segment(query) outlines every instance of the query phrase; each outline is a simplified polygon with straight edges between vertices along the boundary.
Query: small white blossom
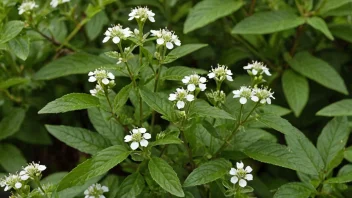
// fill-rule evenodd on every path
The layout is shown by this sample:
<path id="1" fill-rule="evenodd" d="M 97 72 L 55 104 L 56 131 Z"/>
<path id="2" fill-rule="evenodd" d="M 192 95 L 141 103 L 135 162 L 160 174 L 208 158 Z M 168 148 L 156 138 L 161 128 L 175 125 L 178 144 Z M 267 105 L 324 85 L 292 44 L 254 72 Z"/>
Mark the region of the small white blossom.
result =
<path id="1" fill-rule="evenodd" d="M 20 174 L 21 179 L 25 181 L 26 180 L 31 179 L 40 178 L 41 176 L 42 170 L 43 172 L 46 168 L 46 166 L 45 165 L 41 165 L 33 162 L 29 164 L 20 172 L 19 176 Z"/>
<path id="2" fill-rule="evenodd" d="M 22 181 L 20 176 L 16 174 L 9 174 L 9 176 L 5 177 L 6 178 L 0 180 L 0 187 L 5 187 L 4 190 L 5 191 L 7 191 L 13 188 L 16 189 L 20 189 L 23 185 L 23 181 Z"/>
<path id="3" fill-rule="evenodd" d="M 266 104 L 264 103 L 271 104 L 271 98 L 274 99 L 276 99 L 273 96 L 274 92 L 270 92 L 272 91 L 266 87 L 264 88 L 259 88 L 255 87 L 257 88 L 253 88 L 253 94 L 251 99 L 255 102 L 261 101 L 259 103 Z"/>
<path id="4" fill-rule="evenodd" d="M 231 175 L 233 175 L 230 180 L 231 182 L 231 183 L 235 184 L 238 182 L 239 182 L 239 186 L 244 187 L 247 185 L 247 181 L 249 181 L 253 180 L 253 176 L 252 174 L 248 174 L 252 172 L 252 168 L 249 166 L 247 166 L 244 170 L 244 164 L 241 162 L 237 162 L 236 165 L 237 169 L 233 168 L 232 167 L 229 173 Z"/>
<path id="5" fill-rule="evenodd" d="M 173 43 L 174 44 L 178 46 L 182 45 L 181 44 L 181 42 L 178 37 L 178 36 L 173 33 L 175 32 L 169 31 L 169 30 L 165 28 L 166 29 L 154 30 L 149 31 L 152 33 L 151 36 L 156 36 L 157 38 L 156 43 L 157 41 L 157 45 L 164 45 L 169 49 L 173 49 L 174 47 Z"/>
<path id="6" fill-rule="evenodd" d="M 168 99 L 171 101 L 177 101 L 176 105 L 178 109 L 180 109 L 184 108 L 185 104 L 185 101 L 189 101 L 189 102 L 194 100 L 194 95 L 188 93 L 188 91 L 182 88 L 177 88 L 175 93 L 171 94 L 170 94 Z"/>
<path id="7" fill-rule="evenodd" d="M 233 81 L 231 69 L 230 71 L 227 66 L 218 64 L 218 67 L 214 69 L 213 67 L 212 69 L 208 75 L 208 76 L 210 79 L 214 78 L 218 81 L 222 81 L 226 79 L 229 81 Z"/>
<path id="8" fill-rule="evenodd" d="M 189 76 L 185 76 L 182 80 L 183 83 L 187 85 L 187 89 L 190 91 L 194 91 L 198 85 L 201 91 L 204 91 L 206 88 L 206 81 L 207 81 L 205 77 L 200 77 L 199 75 L 195 74 Z"/>
<path id="9" fill-rule="evenodd" d="M 103 186 L 100 184 L 94 184 L 89 187 L 89 188 L 84 191 L 85 198 L 104 198 L 106 197 L 102 194 L 108 192 L 109 192 L 109 188 L 105 186 Z"/>
<path id="10" fill-rule="evenodd" d="M 95 88 L 95 89 L 90 90 L 91 95 L 95 96 L 100 93 L 103 93 L 103 89 L 98 83 Z"/>
<path id="11" fill-rule="evenodd" d="M 242 86 L 241 86 L 239 90 L 234 90 L 233 93 L 234 94 L 233 98 L 240 98 L 240 100 L 239 100 L 241 104 L 245 104 L 247 103 L 247 99 L 252 98 L 253 98 L 254 93 L 253 92 L 251 88 L 250 87 Z"/>
<path id="12" fill-rule="evenodd" d="M 269 76 L 271 76 L 271 73 L 270 73 L 268 68 L 261 62 L 259 62 L 255 61 L 250 64 L 247 64 L 249 65 L 242 67 L 246 70 L 252 71 L 250 72 L 255 76 L 259 74 L 260 75 L 264 73 Z"/>
<path id="13" fill-rule="evenodd" d="M 38 7 L 38 5 L 33 1 L 25 1 L 19 6 L 18 11 L 19 9 L 19 15 L 23 15 L 22 14 L 30 11 L 33 10 L 33 9 Z"/>
<path id="14" fill-rule="evenodd" d="M 129 28 L 122 28 L 122 26 L 118 24 L 112 27 L 108 28 L 108 30 L 104 33 L 105 37 L 103 40 L 103 43 L 105 43 L 110 40 L 111 37 L 112 39 L 112 41 L 116 44 L 117 44 L 122 40 L 120 39 L 125 40 L 129 37 L 131 37 L 133 33 L 132 32 Z"/>
<path id="15" fill-rule="evenodd" d="M 50 5 L 54 8 L 55 8 L 59 5 L 67 2 L 70 2 L 70 0 L 52 0 L 50 3 Z"/>
<path id="16" fill-rule="evenodd" d="M 133 9 L 129 15 L 129 19 L 127 20 L 132 20 L 134 19 L 139 20 L 143 22 L 147 20 L 145 19 L 149 19 L 149 21 L 154 22 L 155 22 L 154 15 L 155 17 L 155 13 L 154 13 L 146 7 L 137 7 Z"/>
<path id="17" fill-rule="evenodd" d="M 139 146 L 146 147 L 148 146 L 148 142 L 147 140 L 151 138 L 151 134 L 145 132 L 148 131 L 144 128 L 137 128 L 130 131 L 130 134 L 132 135 L 127 135 L 124 137 L 124 141 L 127 142 L 132 142 L 130 146 L 132 150 L 136 150 Z"/>

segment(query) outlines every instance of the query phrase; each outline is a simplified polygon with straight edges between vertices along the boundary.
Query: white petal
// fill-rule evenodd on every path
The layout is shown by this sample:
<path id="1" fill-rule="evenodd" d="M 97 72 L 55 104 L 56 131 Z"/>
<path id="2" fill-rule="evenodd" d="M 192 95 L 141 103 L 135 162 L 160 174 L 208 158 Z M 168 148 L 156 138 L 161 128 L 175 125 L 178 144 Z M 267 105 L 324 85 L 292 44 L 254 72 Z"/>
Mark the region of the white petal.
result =
<path id="1" fill-rule="evenodd" d="M 108 73 L 108 77 L 111 79 L 115 79 L 115 76 L 110 72 Z"/>
<path id="2" fill-rule="evenodd" d="M 132 142 L 130 146 L 132 150 L 136 150 L 139 146 L 139 143 L 137 142 Z"/>
<path id="3" fill-rule="evenodd" d="M 164 43 L 164 39 L 163 38 L 159 38 L 155 41 L 157 41 L 157 44 L 162 45 Z"/>
<path id="4" fill-rule="evenodd" d="M 260 100 L 261 105 L 262 104 L 265 104 L 267 101 L 264 99 Z"/>
<path id="5" fill-rule="evenodd" d="M 46 170 L 46 166 L 44 165 L 39 165 L 38 169 L 41 171 L 42 171 Z"/>
<path id="6" fill-rule="evenodd" d="M 182 80 L 183 83 L 187 84 L 189 82 L 190 78 L 189 76 L 185 76 Z"/>
<path id="7" fill-rule="evenodd" d="M 20 176 L 25 175 L 28 173 L 25 171 L 21 171 L 19 174 Z"/>
<path id="8" fill-rule="evenodd" d="M 201 84 L 200 82 L 199 87 L 201 90 L 202 91 L 204 91 L 206 88 L 206 84 Z"/>
<path id="9" fill-rule="evenodd" d="M 88 189 L 84 191 L 84 194 L 86 195 L 90 194 L 89 193 Z"/>
<path id="10" fill-rule="evenodd" d="M 127 142 L 133 141 L 132 140 L 132 136 L 131 135 L 127 135 L 124 137 L 124 141 Z"/>
<path id="11" fill-rule="evenodd" d="M 137 129 L 132 129 L 133 134 L 139 133 L 139 130 Z"/>
<path id="12" fill-rule="evenodd" d="M 252 96 L 251 99 L 252 101 L 257 102 L 259 101 L 259 98 L 256 96 Z"/>
<path id="13" fill-rule="evenodd" d="M 229 174 L 232 175 L 236 175 L 237 174 L 237 170 L 235 168 L 231 168 Z"/>
<path id="14" fill-rule="evenodd" d="M 247 181 L 243 179 L 240 179 L 239 184 L 241 187 L 245 187 L 247 185 Z"/>
<path id="15" fill-rule="evenodd" d="M 245 170 L 247 173 L 251 173 L 253 169 L 249 166 L 248 165 L 245 169 Z"/>
<path id="16" fill-rule="evenodd" d="M 94 72 L 90 72 L 89 71 L 88 76 L 90 76 L 94 75 Z"/>
<path id="17" fill-rule="evenodd" d="M 193 101 L 194 99 L 194 95 L 188 94 L 186 97 L 187 101 Z"/>
<path id="18" fill-rule="evenodd" d="M 30 177 L 27 175 L 22 175 L 21 178 L 21 180 L 25 181 L 26 180 Z"/>
<path id="19" fill-rule="evenodd" d="M 211 72 L 213 73 L 209 73 L 208 76 L 210 79 L 211 79 L 215 77 L 215 73 Z"/>
<path id="20" fill-rule="evenodd" d="M 245 70 L 250 69 L 252 68 L 252 65 L 250 64 L 248 65 L 243 67 L 243 69 L 247 69 Z"/>
<path id="21" fill-rule="evenodd" d="M 90 76 L 88 80 L 90 82 L 95 82 L 96 80 L 97 79 L 93 76 Z"/>
<path id="22" fill-rule="evenodd" d="M 133 20 L 135 18 L 133 16 L 128 19 L 129 20 Z"/>
<path id="23" fill-rule="evenodd" d="M 174 46 L 173 45 L 171 42 L 167 42 L 166 45 L 167 48 L 169 49 L 173 49 Z"/>
<path id="24" fill-rule="evenodd" d="M 272 99 L 268 98 L 266 100 L 268 104 L 271 104 L 271 100 Z"/>
<path id="25" fill-rule="evenodd" d="M 187 87 L 188 90 L 190 91 L 194 91 L 196 88 L 197 87 L 193 84 L 189 84 Z"/>
<path id="26" fill-rule="evenodd" d="M 184 108 L 185 104 L 183 101 L 178 101 L 177 104 L 176 104 L 178 109 L 180 109 Z"/>
<path id="27" fill-rule="evenodd" d="M 168 99 L 171 101 L 177 100 L 175 99 L 177 98 L 176 94 L 170 94 Z"/>
<path id="28" fill-rule="evenodd" d="M 236 165 L 237 169 L 243 169 L 244 165 L 242 162 L 236 162 Z"/>
<path id="29" fill-rule="evenodd" d="M 109 84 L 110 81 L 106 78 L 105 77 L 102 81 L 102 83 L 106 85 Z"/>
<path id="30" fill-rule="evenodd" d="M 109 37 L 108 36 L 104 38 L 102 42 L 105 43 L 111 38 Z"/>
<path id="31" fill-rule="evenodd" d="M 138 128 L 139 132 L 144 133 L 147 131 L 145 128 L 139 128 L 139 130 Z"/>
<path id="32" fill-rule="evenodd" d="M 253 175 L 251 174 L 246 174 L 245 179 L 249 181 L 253 180 Z"/>
<path id="33" fill-rule="evenodd" d="M 103 195 L 99 195 L 99 198 L 107 198 Z"/>
<path id="34" fill-rule="evenodd" d="M 199 82 L 204 83 L 206 82 L 206 78 L 204 77 L 200 77 Z"/>
<path id="35" fill-rule="evenodd" d="M 109 188 L 105 186 L 102 186 L 103 193 L 104 192 L 109 192 Z"/>
<path id="36" fill-rule="evenodd" d="M 7 191 L 11 189 L 11 187 L 7 186 L 4 188 L 4 191 Z"/>
<path id="37" fill-rule="evenodd" d="M 120 38 L 118 37 L 114 37 L 113 40 L 114 43 L 117 44 L 120 42 Z"/>
<path id="38" fill-rule="evenodd" d="M 233 93 L 235 95 L 240 95 L 240 90 L 234 90 Z"/>
<path id="39" fill-rule="evenodd" d="M 148 141 L 144 139 L 140 141 L 140 145 L 144 147 L 147 147 L 148 145 Z"/>
<path id="40" fill-rule="evenodd" d="M 178 40 L 174 40 L 175 45 L 180 46 L 181 44 L 180 40 L 176 39 Z"/>
<path id="41" fill-rule="evenodd" d="M 235 176 L 231 177 L 231 181 L 230 179 L 231 183 L 236 184 L 238 182 L 238 178 Z"/>
<path id="42" fill-rule="evenodd" d="M 232 76 L 228 75 L 226 77 L 228 81 L 233 81 L 233 80 Z"/>
<path id="43" fill-rule="evenodd" d="M 151 138 L 151 134 L 147 133 L 144 133 L 143 136 L 144 139 L 150 139 Z"/>
<path id="44" fill-rule="evenodd" d="M 267 68 L 265 71 L 264 69 L 264 71 L 266 75 L 271 76 L 271 74 Z"/>
<path id="45" fill-rule="evenodd" d="M 252 71 L 253 75 L 257 75 L 258 73 L 258 71 L 254 69 Z"/>
<path id="46" fill-rule="evenodd" d="M 155 21 L 154 17 L 148 17 L 148 18 L 151 22 L 155 22 Z"/>
<path id="47" fill-rule="evenodd" d="M 15 188 L 20 189 L 22 186 L 23 185 L 19 182 L 18 181 L 15 185 Z"/>
<path id="48" fill-rule="evenodd" d="M 241 97 L 240 100 L 241 105 L 242 104 L 246 104 L 247 103 L 247 99 L 245 97 Z"/>

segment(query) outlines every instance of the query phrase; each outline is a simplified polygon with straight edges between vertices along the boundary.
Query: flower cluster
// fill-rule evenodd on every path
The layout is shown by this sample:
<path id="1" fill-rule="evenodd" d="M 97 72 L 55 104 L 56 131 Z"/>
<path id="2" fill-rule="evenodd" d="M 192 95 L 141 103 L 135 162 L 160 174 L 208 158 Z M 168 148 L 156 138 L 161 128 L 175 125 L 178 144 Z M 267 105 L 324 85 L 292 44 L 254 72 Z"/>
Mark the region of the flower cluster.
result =
<path id="1" fill-rule="evenodd" d="M 135 19 L 142 22 L 146 21 L 146 19 L 149 19 L 149 21 L 154 22 L 155 22 L 154 16 L 156 15 L 150 10 L 146 7 L 137 7 L 133 9 L 129 15 L 129 19 L 127 20 L 131 20 Z"/>
<path id="2" fill-rule="evenodd" d="M 4 190 L 5 191 L 7 191 L 13 188 L 17 190 L 18 189 L 20 189 L 23 185 L 23 181 L 22 181 L 20 176 L 16 174 L 10 174 L 10 175 L 1 180 L 0 181 L 0 187 L 5 187 Z"/>
<path id="3" fill-rule="evenodd" d="M 52 0 L 50 3 L 50 5 L 54 8 L 55 8 L 59 5 L 67 2 L 70 2 L 70 0 Z"/>
<path id="4" fill-rule="evenodd" d="M 218 67 L 216 68 L 212 68 L 212 69 L 208 75 L 209 78 L 211 79 L 215 78 L 215 80 L 221 82 L 225 80 L 226 78 L 229 81 L 233 81 L 231 69 L 230 71 L 227 66 L 218 64 Z"/>
<path id="5" fill-rule="evenodd" d="M 194 100 L 194 95 L 190 94 L 189 91 L 186 90 L 182 88 L 177 88 L 175 93 L 170 94 L 168 99 L 171 101 L 177 101 L 176 105 L 178 109 L 181 109 L 185 107 L 185 102 L 188 101 L 190 102 Z"/>
<path id="6" fill-rule="evenodd" d="M 124 141 L 127 142 L 132 142 L 130 146 L 132 150 L 135 150 L 140 147 L 139 146 L 143 147 L 147 147 L 149 143 L 148 144 L 148 139 L 150 139 L 152 134 L 146 133 L 148 131 L 144 128 L 137 128 L 130 131 L 130 134 L 132 135 L 127 135 L 124 137 Z"/>
<path id="7" fill-rule="evenodd" d="M 253 175 L 249 173 L 253 172 L 252 171 L 252 168 L 249 166 L 247 166 L 244 170 L 244 164 L 241 162 L 237 162 L 236 165 L 237 169 L 233 168 L 232 167 L 229 173 L 231 176 L 232 174 L 231 180 L 230 178 L 231 183 L 236 184 L 238 181 L 238 183 L 240 187 L 244 187 L 247 185 L 247 181 L 249 181 L 253 180 Z"/>
<path id="8" fill-rule="evenodd" d="M 260 62 L 254 61 L 250 64 L 247 64 L 249 65 L 243 67 L 244 69 L 248 71 L 249 74 L 254 76 L 258 75 L 262 75 L 264 73 L 269 76 L 271 76 L 271 73 L 270 73 L 268 68 L 262 63 Z"/>
<path id="9" fill-rule="evenodd" d="M 204 91 L 206 88 L 206 81 L 207 81 L 205 77 L 200 77 L 200 76 L 196 74 L 193 74 L 189 76 L 185 76 L 182 80 L 183 83 L 187 85 L 187 89 L 190 91 L 192 91 L 196 90 L 197 86 L 198 86 L 201 91 Z"/>
<path id="10" fill-rule="evenodd" d="M 23 15 L 21 14 L 29 12 L 32 10 L 38 7 L 38 5 L 33 1 L 25 1 L 19 6 L 18 11 L 19 9 L 19 15 Z"/>
<path id="11" fill-rule="evenodd" d="M 36 163 L 30 163 L 21 171 L 19 175 L 20 175 L 21 179 L 25 181 L 26 180 L 30 178 L 30 179 L 34 179 L 42 177 L 41 176 L 42 170 L 43 172 L 46 168 L 46 166 L 45 165 L 41 165 Z"/>
<path id="12" fill-rule="evenodd" d="M 104 198 L 106 197 L 102 194 L 108 192 L 109 192 L 109 188 L 105 186 L 103 186 L 100 184 L 95 184 L 91 185 L 88 189 L 87 188 L 84 192 L 85 197 L 83 198 Z"/>
<path id="13" fill-rule="evenodd" d="M 112 39 L 112 41 L 116 44 L 118 44 L 122 38 L 122 40 L 126 40 L 129 37 L 131 37 L 133 33 L 132 32 L 129 28 L 124 28 L 120 25 L 119 24 L 109 28 L 108 29 L 105 33 L 104 32 L 105 38 L 103 39 L 103 43 L 105 43 L 110 40 L 111 37 Z"/>
<path id="14" fill-rule="evenodd" d="M 273 96 L 273 92 L 271 92 L 271 90 L 266 87 L 258 88 L 256 87 L 252 89 L 251 87 L 242 86 L 239 90 L 234 90 L 233 93 L 234 94 L 233 98 L 240 98 L 239 102 L 242 104 L 246 104 L 248 99 L 250 98 L 253 102 L 258 102 L 258 101 L 262 104 L 268 103 L 266 104 L 271 104 L 271 98 L 275 99 Z"/>
<path id="15" fill-rule="evenodd" d="M 115 84 L 115 80 L 114 82 L 115 77 L 112 73 L 105 70 L 99 69 L 101 70 L 96 70 L 93 72 L 89 72 L 88 74 L 89 78 L 88 81 L 91 82 L 97 82 L 95 89 L 90 90 L 90 93 L 94 96 L 95 96 L 100 93 L 102 93 L 105 89 L 108 90 L 114 86 Z"/>
<path id="16" fill-rule="evenodd" d="M 254 96 L 254 93 L 250 87 L 242 86 L 241 86 L 239 90 L 234 90 L 233 93 L 234 94 L 233 98 L 240 98 L 240 100 L 239 100 L 241 104 L 245 104 L 247 103 L 247 99 L 251 98 L 254 102 L 256 100 L 256 96 Z"/>
<path id="17" fill-rule="evenodd" d="M 151 30 L 150 32 L 152 33 L 151 36 L 155 36 L 157 37 L 157 41 L 156 39 L 158 45 L 164 45 L 169 49 L 173 49 L 174 47 L 173 43 L 174 44 L 178 46 L 182 45 L 181 44 L 180 40 L 179 40 L 177 35 L 174 34 L 174 32 L 170 31 L 167 29 L 161 29 L 159 30 Z"/>

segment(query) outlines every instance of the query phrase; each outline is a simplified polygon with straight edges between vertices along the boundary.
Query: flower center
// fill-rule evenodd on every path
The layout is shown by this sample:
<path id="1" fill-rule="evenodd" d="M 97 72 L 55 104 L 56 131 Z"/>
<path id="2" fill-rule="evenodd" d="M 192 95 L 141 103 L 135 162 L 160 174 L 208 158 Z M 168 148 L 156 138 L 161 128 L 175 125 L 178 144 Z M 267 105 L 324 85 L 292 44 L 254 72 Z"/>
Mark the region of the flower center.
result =
<path id="1" fill-rule="evenodd" d="M 189 84 L 191 84 L 198 85 L 199 83 L 199 76 L 197 75 L 191 75 L 190 77 Z"/>
<path id="2" fill-rule="evenodd" d="M 140 142 L 142 139 L 142 134 L 139 132 L 137 133 L 132 134 L 132 140 L 138 142 Z"/>
<path id="3" fill-rule="evenodd" d="M 247 172 L 243 169 L 238 169 L 237 172 L 237 176 L 241 178 L 244 178 L 246 176 Z"/>

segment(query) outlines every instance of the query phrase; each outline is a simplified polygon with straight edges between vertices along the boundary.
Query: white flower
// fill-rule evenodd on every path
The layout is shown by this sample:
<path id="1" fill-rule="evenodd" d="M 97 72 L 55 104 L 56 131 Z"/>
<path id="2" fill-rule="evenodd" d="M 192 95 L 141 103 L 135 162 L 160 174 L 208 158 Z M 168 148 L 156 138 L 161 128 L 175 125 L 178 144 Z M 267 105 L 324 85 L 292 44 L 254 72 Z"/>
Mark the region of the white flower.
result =
<path id="1" fill-rule="evenodd" d="M 199 75 L 195 74 L 192 75 L 188 76 L 185 76 L 182 80 L 183 83 L 187 85 L 187 89 L 190 91 L 194 91 L 196 88 L 196 86 L 198 86 L 202 92 L 203 91 L 206 89 L 206 85 L 205 82 L 207 81 L 205 77 L 200 77 Z"/>
<path id="2" fill-rule="evenodd" d="M 249 181 L 253 180 L 253 176 L 252 174 L 248 174 L 252 172 L 252 168 L 249 166 L 247 166 L 244 170 L 244 164 L 241 162 L 237 162 L 236 165 L 237 169 L 233 168 L 232 167 L 229 173 L 229 174 L 234 176 L 230 178 L 231 183 L 235 184 L 238 182 L 239 182 L 239 186 L 244 187 L 247 185 L 247 181 Z"/>
<path id="3" fill-rule="evenodd" d="M 109 192 L 109 188 L 105 186 L 103 186 L 100 184 L 94 184 L 89 187 L 89 188 L 84 191 L 85 198 L 105 198 L 105 195 L 104 197 L 103 193 L 108 192 Z"/>
<path id="4" fill-rule="evenodd" d="M 129 19 L 127 20 L 132 20 L 134 19 L 139 20 L 143 22 L 147 20 L 145 19 L 149 19 L 149 21 L 154 22 L 155 22 L 154 16 L 156 15 L 150 10 L 146 7 L 137 7 L 133 9 L 129 15 Z"/>
<path id="5" fill-rule="evenodd" d="M 274 99 L 276 99 L 273 96 L 274 92 L 270 92 L 272 91 L 266 87 L 264 88 L 259 88 L 255 87 L 257 88 L 253 88 L 253 94 L 251 98 L 254 102 L 256 102 L 260 101 L 260 103 L 265 104 L 265 103 L 270 104 L 271 104 L 271 98 Z"/>
<path id="6" fill-rule="evenodd" d="M 39 7 L 38 6 L 34 1 L 26 1 L 24 2 L 20 5 L 18 9 L 19 11 L 19 15 L 21 15 L 26 12 L 28 12 L 34 9 L 35 8 Z"/>
<path id="7" fill-rule="evenodd" d="M 21 179 L 25 181 L 26 180 L 30 178 L 32 179 L 39 178 L 41 177 L 41 173 L 46 169 L 46 167 L 45 165 L 41 165 L 33 162 L 29 164 L 20 172 L 19 176 L 20 174 Z"/>
<path id="8" fill-rule="evenodd" d="M 247 103 L 247 99 L 252 98 L 254 94 L 251 88 L 250 87 L 242 86 L 241 86 L 239 90 L 234 90 L 233 93 L 234 94 L 233 98 L 240 98 L 240 100 L 239 100 L 241 104 L 245 104 Z"/>
<path id="9" fill-rule="evenodd" d="M 130 134 L 132 135 L 127 135 L 124 137 L 124 141 L 127 142 L 132 142 L 130 146 L 132 150 L 136 150 L 139 146 L 146 147 L 148 146 L 148 142 L 147 140 L 151 138 L 151 134 L 145 132 L 148 131 L 144 128 L 137 128 L 130 131 Z"/>
<path id="10" fill-rule="evenodd" d="M 95 96 L 100 93 L 103 93 L 104 90 L 103 89 L 98 83 L 95 88 L 95 89 L 90 90 L 91 95 Z"/>
<path id="11" fill-rule="evenodd" d="M 218 81 L 222 81 L 226 79 L 229 81 L 233 81 L 231 69 L 230 71 L 227 66 L 218 64 L 218 67 L 214 69 L 213 67 L 212 69 L 208 75 L 208 76 L 210 79 L 214 78 Z"/>
<path id="12" fill-rule="evenodd" d="M 165 28 L 166 29 L 154 30 L 149 31 L 152 33 L 151 36 L 156 36 L 157 38 L 156 43 L 157 41 L 157 45 L 164 45 L 169 49 L 173 49 L 174 47 L 173 43 L 174 44 L 178 46 L 182 45 L 181 44 L 181 41 L 179 40 L 177 35 L 174 34 L 174 32 L 170 31 L 169 30 Z"/>
<path id="13" fill-rule="evenodd" d="M 50 3 L 50 5 L 54 8 L 55 8 L 59 5 L 67 2 L 70 2 L 70 0 L 52 0 Z"/>
<path id="14" fill-rule="evenodd" d="M 253 75 L 255 76 L 259 74 L 260 75 L 264 73 L 269 76 L 271 76 L 271 73 L 270 73 L 268 68 L 261 62 L 253 61 L 252 64 L 247 64 L 249 65 L 242 67 L 246 70 L 250 70 Z"/>
<path id="15" fill-rule="evenodd" d="M 177 101 L 176 105 L 178 109 L 180 109 L 184 108 L 185 104 L 185 101 L 189 101 L 189 102 L 194 100 L 194 95 L 188 93 L 188 91 L 183 89 L 184 88 L 177 88 L 175 93 L 171 94 L 170 94 L 168 99 L 171 101 Z"/>
<path id="16" fill-rule="evenodd" d="M 123 29 L 121 25 L 120 26 L 119 24 L 112 27 L 108 28 L 108 30 L 104 33 L 105 37 L 103 40 L 103 44 L 104 43 L 110 40 L 111 37 L 112 39 L 112 41 L 116 44 L 118 44 L 121 40 L 126 40 L 127 38 L 132 36 L 132 32 L 129 28 L 125 28 Z"/>
<path id="17" fill-rule="evenodd" d="M 9 174 L 9 176 L 5 177 L 6 178 L 0 180 L 0 185 L 1 187 L 5 187 L 4 190 L 5 191 L 7 191 L 13 188 L 16 189 L 20 189 L 23 185 L 23 181 L 22 181 L 20 176 L 16 174 Z"/>
<path id="18" fill-rule="evenodd" d="M 104 90 L 104 87 L 110 88 L 114 86 L 115 84 L 115 80 L 114 82 L 115 77 L 112 73 L 105 70 L 99 69 L 98 69 L 93 72 L 89 72 L 88 74 L 89 78 L 88 81 L 91 82 L 97 82 L 95 89 L 90 90 L 90 93 L 94 96 L 99 92 Z"/>

